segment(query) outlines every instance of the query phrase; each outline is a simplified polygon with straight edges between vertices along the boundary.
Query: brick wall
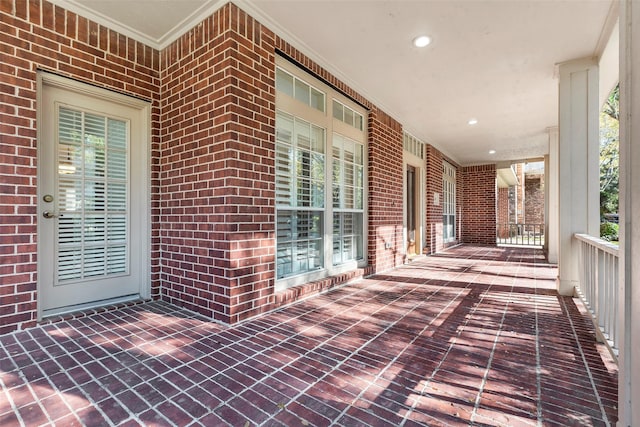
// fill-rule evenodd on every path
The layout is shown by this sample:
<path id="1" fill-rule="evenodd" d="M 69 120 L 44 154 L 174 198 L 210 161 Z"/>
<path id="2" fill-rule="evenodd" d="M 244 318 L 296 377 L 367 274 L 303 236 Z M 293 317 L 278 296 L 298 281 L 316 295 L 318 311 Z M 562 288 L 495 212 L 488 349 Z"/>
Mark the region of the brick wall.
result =
<path id="1" fill-rule="evenodd" d="M 426 220 L 425 241 L 424 254 L 433 254 L 441 251 L 447 247 L 455 245 L 460 241 L 464 184 L 460 170 L 460 166 L 450 159 L 445 157 L 440 151 L 431 145 L 426 145 L 426 152 L 425 160 L 426 168 L 426 199 L 425 214 Z M 443 241 L 443 162 L 446 161 L 456 168 L 456 241 L 450 242 L 445 245 Z M 437 193 L 438 197 L 438 205 L 434 204 L 434 200 Z"/>
<path id="2" fill-rule="evenodd" d="M 509 224 L 509 190 L 508 186 L 503 188 L 498 188 L 497 205 L 497 224 Z M 499 237 L 504 238 L 508 237 L 508 227 L 503 226 L 498 229 Z"/>
<path id="3" fill-rule="evenodd" d="M 226 5 L 161 52 L 44 1 L 3 0 L 0 4 L 0 113 L 2 117 L 0 155 L 0 210 L 2 221 L 0 225 L 0 333 L 36 324 L 36 205 L 36 70 L 42 69 L 152 101 L 151 187 L 152 211 L 152 294 L 222 321 L 235 322 L 306 294 L 304 290 L 317 291 L 375 271 L 382 271 L 402 263 L 402 172 L 402 128 L 399 123 L 232 4 Z M 274 120 L 275 115 L 274 60 L 278 51 L 369 109 L 368 268 L 286 292 L 284 296 L 274 295 L 275 220 L 274 215 Z"/>
<path id="4" fill-rule="evenodd" d="M 431 145 L 426 145 L 426 196 L 426 206 L 425 215 L 426 219 L 425 242 L 425 248 L 424 252 L 427 254 L 433 254 L 443 249 L 443 207 L 442 203 L 443 193 L 443 158 L 442 153 Z M 438 205 L 434 204 L 434 200 L 437 196 L 438 200 Z"/>
<path id="5" fill-rule="evenodd" d="M 376 272 L 383 271 L 404 263 L 403 236 L 403 135 L 401 125 L 380 110 L 375 109 L 370 112 L 369 119 L 369 142 L 368 146 L 369 166 L 368 174 L 369 188 L 368 198 L 369 208 L 369 233 L 368 260 Z"/>
<path id="6" fill-rule="evenodd" d="M 275 257 L 274 152 L 275 118 L 275 58 L 274 35 L 233 5 L 228 4 L 162 51 L 162 174 L 161 178 L 162 288 L 163 298 L 223 322 L 235 322 L 267 309 L 273 301 Z"/>
<path id="7" fill-rule="evenodd" d="M 42 69 L 121 92 L 138 96 L 153 101 L 152 150 L 157 159 L 158 140 L 157 123 L 158 118 L 159 58 L 158 52 L 142 44 L 44 1 L 2 0 L 0 4 L 0 140 L 0 199 L 0 333 L 34 325 L 37 317 L 36 272 L 37 183 L 36 98 L 36 71 Z M 158 240 L 157 227 L 153 228 L 152 269 L 155 280 L 158 273 Z M 154 163 L 152 178 L 154 199 L 153 212 L 157 218 L 157 163 Z M 153 283 L 153 292 L 157 294 L 158 284 L 156 279 Z"/>
<path id="8" fill-rule="evenodd" d="M 464 188 L 462 207 L 462 223 L 461 238 L 463 243 L 490 245 L 496 245 L 496 165 L 490 165 L 470 166 L 462 168 L 462 176 Z"/>
<path id="9" fill-rule="evenodd" d="M 219 320 L 233 323 L 282 304 L 343 282 L 339 280 L 322 280 L 274 296 L 275 241 L 274 236 L 274 187 L 275 55 L 277 50 L 309 71 L 374 111 L 369 120 L 369 232 L 368 271 L 379 271 L 402 263 L 402 189 L 396 186 L 402 178 L 402 131 L 401 126 L 307 57 L 232 4 L 228 4 L 182 37 L 162 52 L 163 135 L 161 192 L 162 196 L 162 292 L 165 299 Z M 385 249 L 385 241 L 393 243 L 391 249 Z"/>
<path id="10" fill-rule="evenodd" d="M 544 224 L 544 209 L 545 205 L 544 188 L 544 174 L 526 174 L 524 181 L 525 200 L 524 203 L 524 219 L 526 224 Z"/>
<path id="11" fill-rule="evenodd" d="M 442 242 L 442 204 L 441 200 L 442 196 L 442 154 L 432 146 L 427 144 L 425 148 L 425 175 L 426 179 L 425 186 L 425 243 L 423 252 L 426 254 L 432 254 L 442 249 L 438 246 L 438 242 Z M 437 194 L 439 200 L 437 205 L 433 203 Z"/>

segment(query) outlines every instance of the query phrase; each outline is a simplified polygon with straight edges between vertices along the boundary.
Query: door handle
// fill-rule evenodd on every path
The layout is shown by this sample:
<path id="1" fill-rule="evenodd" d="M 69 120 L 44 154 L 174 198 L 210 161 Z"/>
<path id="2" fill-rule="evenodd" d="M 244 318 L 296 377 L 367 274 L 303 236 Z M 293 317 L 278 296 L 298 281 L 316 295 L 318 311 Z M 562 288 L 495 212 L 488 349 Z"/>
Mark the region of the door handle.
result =
<path id="1" fill-rule="evenodd" d="M 48 211 L 44 211 L 43 213 L 43 217 L 48 219 L 56 217 L 58 217 L 58 215 L 53 213 L 53 212 Z"/>

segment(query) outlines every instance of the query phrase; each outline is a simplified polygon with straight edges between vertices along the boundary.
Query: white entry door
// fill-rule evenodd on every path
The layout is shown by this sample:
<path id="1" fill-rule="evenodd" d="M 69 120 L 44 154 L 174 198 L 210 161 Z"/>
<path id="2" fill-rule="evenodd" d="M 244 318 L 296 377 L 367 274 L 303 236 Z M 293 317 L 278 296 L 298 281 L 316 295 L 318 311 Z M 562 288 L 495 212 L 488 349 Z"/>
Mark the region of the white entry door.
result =
<path id="1" fill-rule="evenodd" d="M 38 203 L 38 275 L 40 316 L 43 316 L 147 296 L 149 283 L 148 274 L 149 252 L 148 235 L 148 169 L 147 164 L 148 132 L 147 103 L 45 74 L 41 81 L 41 103 L 39 112 Z"/>

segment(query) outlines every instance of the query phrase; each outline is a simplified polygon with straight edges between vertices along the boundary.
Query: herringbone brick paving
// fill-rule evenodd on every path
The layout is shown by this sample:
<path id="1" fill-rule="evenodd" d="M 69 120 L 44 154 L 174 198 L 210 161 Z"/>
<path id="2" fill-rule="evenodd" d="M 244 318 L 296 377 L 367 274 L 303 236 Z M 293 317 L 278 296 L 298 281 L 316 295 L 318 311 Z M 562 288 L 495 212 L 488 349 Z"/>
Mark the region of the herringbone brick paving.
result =
<path id="1" fill-rule="evenodd" d="M 425 426 L 520 426 L 615 425 L 618 369 L 596 340 L 589 318 L 573 298 L 558 296 L 554 289 L 556 269 L 546 264 L 540 250 L 462 246 L 436 256 L 422 258 L 386 274 L 377 275 L 231 327 L 213 323 L 190 312 L 162 302 L 146 303 L 45 325 L 0 337 L 0 426 L 26 425 L 69 426 L 73 425 L 308 426 Z"/>

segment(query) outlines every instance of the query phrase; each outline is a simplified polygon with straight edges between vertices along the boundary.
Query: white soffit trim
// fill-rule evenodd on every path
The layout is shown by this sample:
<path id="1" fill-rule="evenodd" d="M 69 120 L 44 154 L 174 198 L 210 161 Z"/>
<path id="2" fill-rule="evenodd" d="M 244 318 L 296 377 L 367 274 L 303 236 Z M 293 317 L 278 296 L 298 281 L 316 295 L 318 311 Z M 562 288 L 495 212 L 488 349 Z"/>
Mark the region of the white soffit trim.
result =
<path id="1" fill-rule="evenodd" d="M 599 61 L 599 105 L 602 106 L 609 96 L 610 92 L 614 89 L 619 80 L 619 3 L 614 1 L 611 6 L 602 30 L 595 50 L 594 55 Z"/>
<path id="2" fill-rule="evenodd" d="M 229 2 L 225 0 L 210 0 L 205 3 L 199 8 L 186 18 L 181 21 L 177 24 L 163 36 L 158 39 L 159 50 L 163 49 L 169 45 L 198 24 L 209 17 L 215 12 Z"/>
<path id="3" fill-rule="evenodd" d="M 619 81 L 619 76 L 620 72 L 619 67 L 619 26 L 617 23 L 602 54 L 599 59 L 599 77 L 600 81 L 599 88 L 599 105 L 602 106 L 609 96 L 611 92 Z"/>
<path id="4" fill-rule="evenodd" d="M 518 185 L 518 179 L 515 173 L 511 167 L 505 168 L 498 168 L 497 171 L 498 188 L 508 188 L 509 186 Z"/>

